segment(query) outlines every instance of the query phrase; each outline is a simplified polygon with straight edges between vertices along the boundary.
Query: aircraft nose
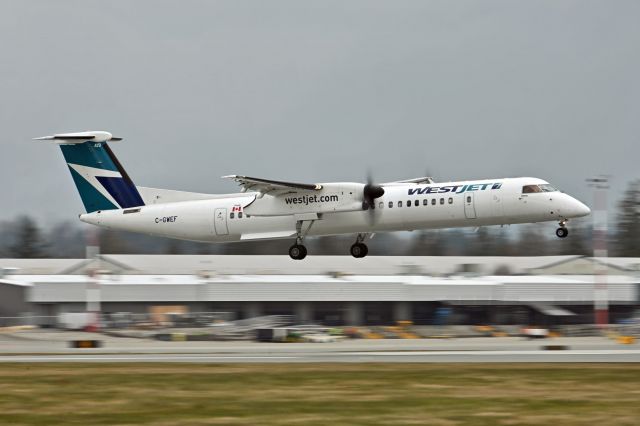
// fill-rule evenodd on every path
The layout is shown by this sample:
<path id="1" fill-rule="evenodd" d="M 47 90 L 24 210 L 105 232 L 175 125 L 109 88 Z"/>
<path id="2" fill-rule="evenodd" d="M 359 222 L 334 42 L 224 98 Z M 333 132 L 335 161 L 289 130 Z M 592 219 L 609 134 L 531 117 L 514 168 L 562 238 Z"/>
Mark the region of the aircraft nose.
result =
<path id="1" fill-rule="evenodd" d="M 578 217 L 588 216 L 591 212 L 590 208 L 581 202 L 577 200 L 574 199 L 572 209 L 574 211 L 574 215 Z"/>

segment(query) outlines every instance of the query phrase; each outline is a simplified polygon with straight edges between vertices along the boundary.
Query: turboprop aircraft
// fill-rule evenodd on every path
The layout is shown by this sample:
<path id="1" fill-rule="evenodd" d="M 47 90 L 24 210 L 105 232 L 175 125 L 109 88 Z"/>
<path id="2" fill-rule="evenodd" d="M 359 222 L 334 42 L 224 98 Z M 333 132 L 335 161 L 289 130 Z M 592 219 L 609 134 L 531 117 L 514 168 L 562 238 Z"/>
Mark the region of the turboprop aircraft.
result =
<path id="1" fill-rule="evenodd" d="M 589 215 L 590 209 L 578 200 L 558 190 L 542 179 L 527 177 L 486 179 L 452 182 L 434 182 L 429 176 L 380 184 L 348 182 L 306 183 L 287 182 L 239 175 L 223 176 L 238 182 L 242 192 L 215 195 L 136 186 L 112 151 L 108 143 L 123 140 L 103 131 L 89 131 L 40 137 L 35 140 L 47 140 L 59 144 L 86 210 L 79 217 L 81 221 L 106 228 L 136 232 L 165 237 L 204 242 L 226 242 L 289 238 L 295 241 L 289 250 L 290 257 L 298 260 L 306 257 L 305 238 L 311 236 L 355 234 L 355 241 L 349 252 L 356 258 L 366 257 L 368 250 L 364 242 L 378 232 L 497 225 L 554 221 L 560 223 L 555 233 L 560 239 L 568 236 L 567 223 L 568 219 Z"/>

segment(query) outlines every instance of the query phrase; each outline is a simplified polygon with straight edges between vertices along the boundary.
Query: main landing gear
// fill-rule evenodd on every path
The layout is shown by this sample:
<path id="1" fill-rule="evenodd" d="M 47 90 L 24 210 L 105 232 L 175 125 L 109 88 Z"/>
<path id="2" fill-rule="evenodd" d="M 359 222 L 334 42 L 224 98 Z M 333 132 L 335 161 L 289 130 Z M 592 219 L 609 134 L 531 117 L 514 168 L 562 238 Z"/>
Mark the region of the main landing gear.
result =
<path id="1" fill-rule="evenodd" d="M 368 234 L 358 234 L 356 241 L 351 247 L 350 250 L 351 255 L 355 258 L 364 258 L 368 253 L 368 246 L 362 242 L 370 235 Z M 300 260 L 304 259 L 307 255 L 307 248 L 302 244 L 303 238 L 299 237 L 296 239 L 296 243 L 289 248 L 289 255 L 292 259 L 296 260 Z"/>
<path id="2" fill-rule="evenodd" d="M 304 259 L 307 255 L 307 250 L 303 243 L 304 239 L 311 228 L 315 220 L 298 220 L 296 223 L 296 243 L 289 248 L 289 254 L 292 259 L 296 260 L 300 260 Z"/>
<path id="3" fill-rule="evenodd" d="M 557 228 L 556 233 L 557 237 L 562 238 L 563 238 L 567 237 L 569 232 L 567 228 L 566 227 L 566 221 L 561 221 L 559 224 L 559 226 L 561 227 Z"/>
<path id="4" fill-rule="evenodd" d="M 367 245 L 363 243 L 368 234 L 358 234 L 356 241 L 351 247 L 350 250 L 351 255 L 355 258 L 364 258 L 368 253 L 368 249 Z"/>
<path id="5" fill-rule="evenodd" d="M 305 258 L 307 254 L 307 250 L 305 246 L 296 242 L 296 244 L 295 244 L 289 248 L 289 254 L 292 259 L 297 260 L 301 260 Z"/>

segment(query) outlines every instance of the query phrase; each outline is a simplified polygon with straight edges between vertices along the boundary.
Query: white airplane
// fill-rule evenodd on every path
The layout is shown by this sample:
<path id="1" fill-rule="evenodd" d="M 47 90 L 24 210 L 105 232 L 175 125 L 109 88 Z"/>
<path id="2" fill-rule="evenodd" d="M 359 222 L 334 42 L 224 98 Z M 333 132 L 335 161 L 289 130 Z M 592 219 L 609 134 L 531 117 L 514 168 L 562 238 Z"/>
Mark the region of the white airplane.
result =
<path id="1" fill-rule="evenodd" d="M 326 235 L 355 234 L 357 238 L 349 251 L 355 258 L 367 256 L 365 240 L 380 232 L 557 221 L 560 225 L 555 234 L 563 239 L 569 234 L 566 224 L 569 219 L 589 215 L 590 208 L 569 195 L 559 191 L 542 179 L 525 177 L 436 183 L 428 177 L 378 184 L 370 183 L 336 182 L 307 184 L 280 181 L 237 175 L 223 176 L 237 182 L 242 190 L 238 193 L 215 195 L 135 186 L 106 142 L 122 140 L 102 130 L 40 137 L 36 140 L 49 140 L 59 144 L 87 212 L 79 216 L 81 221 L 106 228 L 137 232 L 158 236 L 204 242 L 225 242 L 291 238 L 296 240 L 289 250 L 290 258 L 304 259 L 308 252 L 303 244 L 306 237 Z"/>

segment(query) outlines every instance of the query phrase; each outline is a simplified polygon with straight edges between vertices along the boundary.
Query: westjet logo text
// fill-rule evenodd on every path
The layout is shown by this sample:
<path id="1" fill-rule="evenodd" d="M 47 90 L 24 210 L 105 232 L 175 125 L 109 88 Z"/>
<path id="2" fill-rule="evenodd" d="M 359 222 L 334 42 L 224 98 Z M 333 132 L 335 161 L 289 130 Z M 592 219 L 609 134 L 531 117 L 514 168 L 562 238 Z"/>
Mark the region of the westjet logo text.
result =
<path id="1" fill-rule="evenodd" d="M 481 184 L 473 184 L 459 185 L 436 187 L 412 188 L 408 189 L 408 194 L 411 195 L 433 194 L 450 193 L 455 193 L 459 194 L 464 192 L 477 191 L 483 191 L 489 189 L 493 190 L 502 188 L 502 183 L 483 183 Z"/>
<path id="2" fill-rule="evenodd" d="M 315 203 L 336 202 L 340 199 L 338 195 L 331 195 L 321 196 L 315 195 L 311 196 L 305 195 L 304 196 L 294 197 L 285 197 L 285 203 L 289 205 L 292 204 L 296 204 L 307 205 Z"/>

